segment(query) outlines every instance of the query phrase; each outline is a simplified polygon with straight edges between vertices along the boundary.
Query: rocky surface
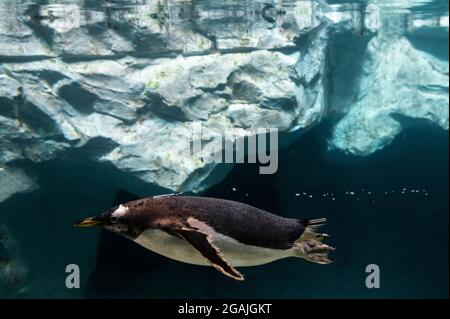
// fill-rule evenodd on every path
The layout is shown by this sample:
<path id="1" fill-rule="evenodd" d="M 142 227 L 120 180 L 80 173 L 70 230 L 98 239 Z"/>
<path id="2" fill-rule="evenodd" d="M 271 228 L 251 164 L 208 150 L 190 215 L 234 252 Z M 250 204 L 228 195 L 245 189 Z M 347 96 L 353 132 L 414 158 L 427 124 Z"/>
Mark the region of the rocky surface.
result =
<path id="1" fill-rule="evenodd" d="M 416 50 L 406 38 L 400 38 L 395 41 L 386 41 L 375 37 L 369 44 L 363 69 L 364 74 L 354 103 L 335 127 L 330 142 L 330 147 L 340 149 L 355 155 L 369 155 L 389 144 L 402 130 L 409 123 L 407 119 L 416 119 L 425 120 L 438 125 L 444 129 L 448 129 L 449 108 L 448 91 L 448 65 L 432 56 Z"/>
<path id="2" fill-rule="evenodd" d="M 25 265 L 20 257 L 16 241 L 3 223 L 0 223 L 0 295 L 7 295 L 20 289 L 25 284 L 27 272 Z"/>
<path id="3" fill-rule="evenodd" d="M 416 43 L 425 36 L 428 41 L 440 42 L 445 34 L 448 44 L 448 15 L 428 20 L 414 16 L 408 12 L 392 11 L 380 5 L 375 11 L 373 7 L 366 8 L 371 12 L 370 25 L 379 31 L 370 35 L 367 41 L 360 41 L 358 45 L 346 39 L 348 45 L 353 45 L 350 50 L 347 46 L 337 54 L 332 51 L 339 59 L 332 62 L 335 72 L 332 79 L 334 89 L 329 102 L 328 110 L 338 120 L 328 144 L 330 149 L 336 149 L 352 155 L 363 156 L 371 154 L 390 144 L 399 133 L 406 127 L 425 121 L 435 124 L 447 130 L 449 125 L 449 108 L 448 85 L 449 81 L 448 50 L 444 45 L 430 53 L 417 48 Z M 400 9 L 412 8 L 414 1 L 406 0 L 398 4 Z M 339 20 L 339 25 L 357 20 L 353 18 Z M 413 123 L 411 119 L 420 120 Z M 352 70 L 351 66 L 359 66 Z M 428 42 L 428 48 L 433 46 Z M 448 54 L 445 60 L 445 50 Z"/>
<path id="4" fill-rule="evenodd" d="M 390 17 L 388 9 L 377 5 L 349 4 L 346 10 L 317 1 L 297 1 L 284 6 L 255 1 L 248 5 L 208 2 L 159 2 L 137 3 L 126 8 L 116 7 L 107 1 L 95 5 L 89 1 L 66 5 L 48 4 L 34 5 L 6 1 L 1 3 L 0 12 L 8 12 L 0 23 L 0 150 L 0 179 L 3 183 L 0 202 L 17 193 L 35 189 L 39 184 L 24 171 L 24 164 L 45 162 L 56 158 L 109 165 L 143 183 L 177 191 L 201 191 L 218 181 L 223 174 L 213 174 L 217 167 L 197 152 L 188 158 L 179 151 L 186 147 L 186 137 L 199 140 L 205 149 L 217 134 L 227 130 L 227 142 L 254 134 L 258 128 L 276 128 L 282 132 L 297 133 L 316 125 L 326 114 L 336 121 L 329 143 L 330 148 L 356 155 L 370 154 L 390 143 L 402 129 L 401 119 L 406 117 L 428 120 L 448 129 L 448 62 L 417 49 L 407 37 L 419 37 L 422 29 L 437 28 L 448 32 L 448 16 L 431 22 L 397 13 Z M 350 51 L 337 44 L 334 39 L 349 37 L 358 38 Z M 202 137 L 191 136 L 194 121 L 202 124 Z M 133 181 L 124 187 L 143 195 L 149 190 L 137 191 Z M 325 79 L 325 69 L 330 66 L 330 79 Z M 412 3 L 405 1 L 403 5 L 406 9 Z"/>
<path id="5" fill-rule="evenodd" d="M 254 134 L 258 128 L 275 128 L 285 132 L 293 132 L 311 127 L 321 119 L 325 107 L 322 81 L 326 43 L 326 23 L 316 16 L 314 2 L 302 2 L 289 9 L 265 8 L 263 2 L 256 2 L 253 8 L 243 8 L 237 13 L 205 3 L 197 6 L 186 3 L 177 6 L 139 5 L 123 11 L 107 7 L 101 12 L 74 5 L 19 6 L 8 2 L 2 5 L 2 11 L 17 12 L 2 22 L 0 32 L 3 42 L 11 45 L 0 47 L 0 58 L 4 61 L 0 70 L 1 121 L 0 164 L 6 177 L 14 173 L 13 167 L 23 162 L 38 162 L 67 157 L 68 151 L 84 150 L 82 160 L 111 164 L 120 171 L 133 175 L 143 182 L 176 191 L 201 191 L 218 180 L 208 178 L 215 167 L 197 154 L 187 158 L 177 153 L 183 139 L 192 135 L 192 123 L 198 121 L 202 124 L 202 144 L 206 147 L 210 138 L 227 129 L 229 140 Z M 23 178 L 17 178 L 17 191 L 27 190 L 23 185 Z M 297 48 L 296 41 L 302 41 L 302 49 Z"/>
<path id="6" fill-rule="evenodd" d="M 27 192 L 34 190 L 38 187 L 34 180 L 27 175 L 22 169 L 12 167 L 7 169 L 0 167 L 0 185 L 2 185 L 1 189 L 0 198 L 0 203 L 16 193 Z"/>

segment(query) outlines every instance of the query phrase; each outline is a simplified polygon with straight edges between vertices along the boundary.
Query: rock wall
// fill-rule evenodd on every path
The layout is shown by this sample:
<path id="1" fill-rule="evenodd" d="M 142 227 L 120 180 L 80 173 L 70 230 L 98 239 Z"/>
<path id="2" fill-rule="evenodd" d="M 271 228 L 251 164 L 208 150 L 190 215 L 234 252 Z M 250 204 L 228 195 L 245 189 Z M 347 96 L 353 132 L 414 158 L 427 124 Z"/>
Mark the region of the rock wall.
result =
<path id="1" fill-rule="evenodd" d="M 428 20 L 414 15 L 408 10 L 412 8 L 414 1 L 404 1 L 398 4 L 397 10 L 392 11 L 390 7 L 379 6 L 375 11 L 372 5 L 364 10 L 371 13 L 371 26 L 376 28 L 377 32 L 370 35 L 366 41 L 353 42 L 347 38 L 331 47 L 336 51 L 331 51 L 338 59 L 332 62 L 332 67 L 335 72 L 332 79 L 334 90 L 331 95 L 329 109 L 333 116 L 338 119 L 328 143 L 330 149 L 336 149 L 352 155 L 363 156 L 371 154 L 390 144 L 401 131 L 412 123 L 411 119 L 430 122 L 448 130 L 449 112 L 448 86 L 449 82 L 448 51 L 448 14 Z M 417 47 L 417 43 L 427 40 L 428 52 Z M 357 69 L 347 72 L 352 65 L 358 65 Z M 443 43 L 436 47 L 433 43 Z M 340 46 L 345 42 L 345 47 Z"/>
<path id="2" fill-rule="evenodd" d="M 101 4 L 86 1 L 68 5 L 47 4 L 35 5 L 7 2 L 1 4 L 0 12 L 9 12 L 0 24 L 0 97 L 0 178 L 4 188 L 0 200 L 8 198 L 10 194 L 34 189 L 39 184 L 23 170 L 22 163 L 37 163 L 56 158 L 107 164 L 148 184 L 174 191 L 202 191 L 218 181 L 224 174 L 213 174 L 218 167 L 196 153 L 188 158 L 180 155 L 181 141 L 192 133 L 192 122 L 202 123 L 202 145 L 206 148 L 218 132 L 228 131 L 227 142 L 255 134 L 257 129 L 271 127 L 296 136 L 319 122 L 326 115 L 337 123 L 328 142 L 330 149 L 337 149 L 355 155 L 368 155 L 390 143 L 402 129 L 401 118 L 427 119 L 448 130 L 448 61 L 417 49 L 409 39 L 423 37 L 423 30 L 446 30 L 448 35 L 448 17 L 428 21 L 378 5 L 349 4 L 345 9 L 316 1 L 297 1 L 289 5 L 267 4 L 261 1 L 252 1 L 246 6 L 224 2 L 137 2 L 126 8 L 115 7 L 106 1 Z M 404 1 L 403 6 L 408 9 L 412 2 Z"/>
<path id="3" fill-rule="evenodd" d="M 198 5 L 188 2 L 172 5 L 169 0 L 163 5 L 157 2 L 147 5 L 137 5 L 127 10 L 116 10 L 108 5 L 91 9 L 88 1 L 80 5 L 55 5 L 28 6 L 6 2 L 0 10 L 10 13 L 0 26 L 1 42 L 9 45 L 0 46 L 1 109 L 0 114 L 0 165 L 6 177 L 13 174 L 23 162 L 41 162 L 56 158 L 73 158 L 73 152 L 83 151 L 82 161 L 106 163 L 146 183 L 177 191 L 201 191 L 218 181 L 209 177 L 216 167 L 197 154 L 187 158 L 178 154 L 182 137 L 190 136 L 193 122 L 200 122 L 202 126 L 202 143 L 205 148 L 214 135 L 227 129 L 229 142 L 254 134 L 258 128 L 276 128 L 280 131 L 290 133 L 306 129 L 319 122 L 325 110 L 323 77 L 327 38 L 327 23 L 316 14 L 316 2 L 301 2 L 290 8 L 265 6 L 263 2 L 255 1 L 252 6 L 228 9 L 226 3 L 219 6 L 204 2 Z M 18 191 L 25 191 L 22 178 L 16 187 Z"/>

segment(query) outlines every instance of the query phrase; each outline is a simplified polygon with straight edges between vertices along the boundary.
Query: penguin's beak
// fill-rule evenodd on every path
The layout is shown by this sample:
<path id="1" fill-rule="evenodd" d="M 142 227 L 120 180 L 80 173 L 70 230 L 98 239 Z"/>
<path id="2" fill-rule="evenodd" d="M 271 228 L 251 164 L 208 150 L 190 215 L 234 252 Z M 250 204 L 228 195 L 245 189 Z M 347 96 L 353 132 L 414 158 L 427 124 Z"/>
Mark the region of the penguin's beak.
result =
<path id="1" fill-rule="evenodd" d="M 103 222 L 103 218 L 99 217 L 90 217 L 85 219 L 84 219 L 75 223 L 74 226 L 75 227 L 89 227 L 97 225 L 101 225 Z"/>

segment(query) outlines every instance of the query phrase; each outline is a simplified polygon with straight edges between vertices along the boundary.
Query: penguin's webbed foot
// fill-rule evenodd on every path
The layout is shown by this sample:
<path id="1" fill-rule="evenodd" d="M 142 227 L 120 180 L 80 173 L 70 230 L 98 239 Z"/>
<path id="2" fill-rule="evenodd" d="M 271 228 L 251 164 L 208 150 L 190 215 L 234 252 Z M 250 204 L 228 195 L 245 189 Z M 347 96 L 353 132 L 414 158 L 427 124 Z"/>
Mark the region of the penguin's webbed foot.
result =
<path id="1" fill-rule="evenodd" d="M 311 262 L 322 264 L 329 264 L 333 262 L 328 258 L 328 253 L 329 253 L 335 250 L 335 248 L 322 243 L 318 240 L 310 239 L 311 240 L 296 242 L 293 250 L 296 252 L 297 256 L 305 259 Z"/>

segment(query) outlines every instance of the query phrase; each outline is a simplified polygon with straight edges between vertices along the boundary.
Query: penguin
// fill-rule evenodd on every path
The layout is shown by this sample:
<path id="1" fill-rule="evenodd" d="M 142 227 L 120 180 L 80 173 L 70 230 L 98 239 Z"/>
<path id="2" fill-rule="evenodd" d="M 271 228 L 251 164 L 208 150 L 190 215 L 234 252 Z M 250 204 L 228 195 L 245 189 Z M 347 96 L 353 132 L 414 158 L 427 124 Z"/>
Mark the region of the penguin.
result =
<path id="1" fill-rule="evenodd" d="M 152 251 L 175 260 L 191 264 L 212 266 L 225 275 L 242 282 L 245 277 L 235 268 L 261 265 L 287 257 L 296 257 L 320 264 L 330 264 L 328 253 L 336 249 L 321 242 L 329 236 L 317 230 L 326 223 L 326 218 L 310 219 L 285 218 L 243 203 L 223 199 L 193 196 L 163 195 L 128 202 L 114 207 L 97 216 L 84 219 L 75 223 L 75 227 L 101 226 L 110 231 L 123 236 Z"/>

